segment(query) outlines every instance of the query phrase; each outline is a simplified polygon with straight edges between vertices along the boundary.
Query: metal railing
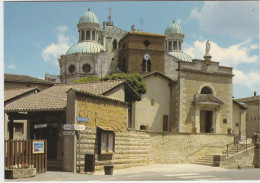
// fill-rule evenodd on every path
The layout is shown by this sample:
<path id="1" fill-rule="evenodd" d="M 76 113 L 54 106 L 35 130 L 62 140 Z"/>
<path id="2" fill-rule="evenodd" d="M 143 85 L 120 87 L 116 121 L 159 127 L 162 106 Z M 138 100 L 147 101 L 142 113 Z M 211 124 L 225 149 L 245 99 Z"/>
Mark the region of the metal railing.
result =
<path id="1" fill-rule="evenodd" d="M 239 139 L 240 138 L 236 137 L 234 138 L 234 142 L 227 144 L 226 152 L 223 153 L 226 154 L 227 157 L 232 154 L 230 153 L 235 151 L 235 153 L 239 153 L 237 152 L 244 150 L 248 148 L 248 142 L 247 144 L 248 139 L 246 136 L 245 144 L 241 144 L 239 143 Z"/>

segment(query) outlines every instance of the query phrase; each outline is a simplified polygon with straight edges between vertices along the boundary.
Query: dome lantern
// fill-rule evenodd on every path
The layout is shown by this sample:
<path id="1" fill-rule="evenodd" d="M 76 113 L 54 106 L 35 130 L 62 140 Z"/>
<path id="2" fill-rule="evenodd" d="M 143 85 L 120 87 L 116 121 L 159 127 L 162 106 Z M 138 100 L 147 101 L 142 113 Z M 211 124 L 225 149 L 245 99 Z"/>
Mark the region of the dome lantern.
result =
<path id="1" fill-rule="evenodd" d="M 99 21 L 96 15 L 91 11 L 90 12 L 90 7 L 87 12 L 86 12 L 81 16 L 77 25 L 79 34 L 79 41 L 77 42 L 82 42 L 91 40 L 94 41 L 98 41 L 98 34 L 100 30 L 98 29 L 100 28 Z"/>

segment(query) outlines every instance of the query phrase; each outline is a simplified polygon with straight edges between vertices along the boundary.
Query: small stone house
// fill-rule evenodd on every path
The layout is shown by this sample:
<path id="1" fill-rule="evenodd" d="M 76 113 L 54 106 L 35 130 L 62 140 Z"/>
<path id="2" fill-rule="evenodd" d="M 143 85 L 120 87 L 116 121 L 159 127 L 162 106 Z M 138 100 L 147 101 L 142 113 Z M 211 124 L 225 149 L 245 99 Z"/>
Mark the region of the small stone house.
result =
<path id="1" fill-rule="evenodd" d="M 9 89 L 26 88 L 26 87 L 31 88 L 37 87 L 39 90 L 43 90 L 48 88 L 54 85 L 54 83 L 52 82 L 25 75 L 11 74 L 4 73 L 4 88 L 5 90 Z"/>
<path id="2" fill-rule="evenodd" d="M 255 94 L 251 97 L 242 98 L 234 100 L 236 101 L 243 104 L 248 108 L 246 112 L 246 134 L 248 138 L 253 137 L 254 133 L 258 132 L 259 134 L 260 128 L 260 95 L 257 95 L 255 91 L 254 93 Z"/>
<path id="3" fill-rule="evenodd" d="M 41 91 L 37 88 L 23 88 L 19 89 L 19 88 L 17 89 L 8 89 L 4 91 L 4 105 L 7 105 L 20 99 L 37 93 Z M 13 125 L 13 139 L 27 139 L 27 121 L 25 120 L 16 120 Z M 5 112 L 4 119 L 5 122 L 4 127 L 4 133 L 5 139 L 8 139 L 9 137 L 9 130 L 8 125 L 10 125 L 8 122 L 8 117 L 6 113 Z"/>
<path id="4" fill-rule="evenodd" d="M 73 136 L 63 136 L 63 124 L 82 124 L 90 130 L 95 131 L 99 125 L 103 129 L 109 128 L 116 132 L 125 132 L 127 128 L 129 117 L 131 115 L 130 110 L 133 101 L 139 99 L 139 95 L 123 80 L 118 80 L 114 81 L 93 82 L 89 83 L 63 85 L 65 84 L 56 85 L 39 93 L 22 98 L 5 106 L 5 111 L 8 115 L 8 119 L 10 122 L 9 130 L 12 132 L 14 123 L 18 120 L 27 120 L 27 130 L 29 139 L 47 139 L 48 143 L 47 147 L 48 165 L 48 169 L 52 168 L 67 171 L 75 172 L 76 170 L 77 133 Z M 77 118 L 87 118 L 89 122 L 79 122 Z M 35 125 L 40 125 L 45 123 L 47 127 L 41 128 L 35 128 Z M 9 139 L 13 139 L 13 134 L 14 133 L 9 133 Z M 83 141 L 88 140 L 83 138 Z"/>

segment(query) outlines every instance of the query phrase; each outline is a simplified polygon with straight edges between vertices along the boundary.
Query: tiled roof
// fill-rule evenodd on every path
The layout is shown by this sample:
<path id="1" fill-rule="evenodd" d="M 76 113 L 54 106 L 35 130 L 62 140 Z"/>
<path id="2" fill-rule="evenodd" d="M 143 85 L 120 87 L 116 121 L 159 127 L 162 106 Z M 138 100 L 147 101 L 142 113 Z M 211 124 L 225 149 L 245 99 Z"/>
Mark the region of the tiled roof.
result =
<path id="1" fill-rule="evenodd" d="M 246 110 L 244 109 L 249 109 L 247 107 L 240 103 L 235 100 L 233 100 L 234 103 L 238 105 L 241 109 Z"/>
<path id="2" fill-rule="evenodd" d="M 154 75 L 159 75 L 173 82 L 174 80 L 162 73 L 158 71 L 156 71 L 143 75 L 144 78 Z M 176 81 L 176 80 L 175 79 L 175 81 Z"/>
<path id="3" fill-rule="evenodd" d="M 128 32 L 121 29 L 114 26 L 107 25 L 109 26 L 105 26 L 105 31 L 108 33 L 125 34 Z"/>
<path id="4" fill-rule="evenodd" d="M 145 32 L 141 31 L 130 31 L 132 32 L 128 32 L 128 34 L 137 35 L 141 35 L 144 36 L 142 35 L 152 36 L 156 36 L 167 37 L 165 35 L 156 33 Z"/>
<path id="5" fill-rule="evenodd" d="M 54 84 L 53 83 L 45 80 L 40 79 L 25 75 L 11 74 L 4 74 L 4 81 L 7 82 L 15 82 L 30 83 L 46 84 L 52 85 L 50 84 Z"/>
<path id="6" fill-rule="evenodd" d="M 9 89 L 4 91 L 4 100 L 5 102 L 9 100 L 22 95 L 30 92 L 34 90 L 38 90 L 39 92 L 39 89 L 35 88 L 18 88 L 16 89 Z"/>
<path id="7" fill-rule="evenodd" d="M 44 90 L 41 92 L 21 99 L 5 106 L 5 111 L 39 111 L 60 110 L 65 110 L 67 105 L 67 91 L 72 88 L 73 89 L 92 93 L 97 95 L 101 95 L 106 92 L 125 82 L 124 80 L 109 80 L 111 81 L 93 82 L 89 83 L 73 84 L 67 84 L 54 85 L 54 86 Z"/>
<path id="8" fill-rule="evenodd" d="M 236 99 L 235 100 L 240 103 L 246 103 L 256 101 L 260 101 L 260 95 L 256 95 L 258 96 L 248 97 L 244 98 Z"/>

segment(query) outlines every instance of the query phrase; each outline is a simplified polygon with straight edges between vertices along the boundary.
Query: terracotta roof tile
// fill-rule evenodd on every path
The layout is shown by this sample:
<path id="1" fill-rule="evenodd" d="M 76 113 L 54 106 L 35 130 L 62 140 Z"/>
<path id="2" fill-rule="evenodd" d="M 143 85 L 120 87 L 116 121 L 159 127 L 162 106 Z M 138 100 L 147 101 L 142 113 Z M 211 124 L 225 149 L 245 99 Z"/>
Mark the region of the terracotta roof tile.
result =
<path id="1" fill-rule="evenodd" d="M 260 95 L 256 95 L 258 96 L 248 97 L 244 98 L 236 99 L 235 100 L 240 103 L 246 103 L 256 101 L 260 101 Z"/>
<path id="2" fill-rule="evenodd" d="M 41 79 L 36 78 L 29 76 L 25 75 L 11 74 L 4 74 L 4 81 L 7 82 L 21 82 L 32 83 L 47 84 L 53 84 L 53 82 L 48 81 Z"/>
<path id="3" fill-rule="evenodd" d="M 55 85 L 36 94 L 21 99 L 5 106 L 5 111 L 33 111 L 46 110 L 44 111 L 51 110 L 65 110 L 67 105 L 67 91 L 72 88 L 72 89 L 79 90 L 92 93 L 97 95 L 101 95 L 106 92 L 121 84 L 125 82 L 124 80 L 110 80 L 112 81 L 93 82 L 89 83 L 75 84 L 63 84 Z"/>
<path id="4" fill-rule="evenodd" d="M 15 89 L 9 89 L 4 91 L 4 101 L 6 101 L 14 98 L 27 93 L 34 90 L 38 90 L 39 92 L 39 89 L 37 88 L 19 88 Z"/>

